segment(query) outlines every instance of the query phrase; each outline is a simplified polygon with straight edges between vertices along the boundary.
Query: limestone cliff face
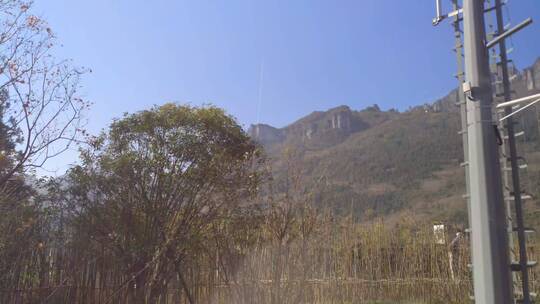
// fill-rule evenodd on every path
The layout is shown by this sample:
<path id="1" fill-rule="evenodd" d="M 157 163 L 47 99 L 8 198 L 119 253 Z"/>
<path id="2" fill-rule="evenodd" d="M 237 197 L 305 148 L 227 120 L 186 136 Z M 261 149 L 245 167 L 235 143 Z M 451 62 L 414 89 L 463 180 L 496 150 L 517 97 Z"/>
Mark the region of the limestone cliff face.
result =
<path id="1" fill-rule="evenodd" d="M 307 148 L 321 148 L 330 146 L 341 142 L 354 133 L 362 131 L 389 119 L 393 114 L 390 112 L 381 112 L 377 106 L 371 107 L 362 111 L 353 111 L 347 106 L 340 106 L 323 112 L 319 111 L 314 112 L 303 118 L 281 129 L 276 128 L 263 124 L 252 125 L 248 131 L 251 137 L 266 147 L 273 146 L 277 144 L 281 144 L 295 146 L 303 146 Z"/>
<path id="2" fill-rule="evenodd" d="M 345 136 L 349 134 L 353 131 L 353 112 L 348 106 L 342 106 L 323 112 L 315 112 L 300 120 L 284 128 L 287 135 L 288 139 L 294 138 L 298 139 L 300 138 L 305 142 L 320 139 L 328 134 L 334 134 L 338 133 Z"/>
<path id="3" fill-rule="evenodd" d="M 540 92 L 540 57 L 533 65 L 520 72 L 514 68 L 510 67 L 509 71 L 511 76 L 511 80 L 512 90 L 515 92 L 513 97 L 521 97 L 538 93 Z M 459 108 L 455 104 L 457 100 L 458 89 L 454 89 L 447 95 L 437 100 L 434 103 L 422 105 L 422 110 L 433 112 L 457 112 Z"/>
<path id="4" fill-rule="evenodd" d="M 352 135 L 372 128 L 399 116 L 399 112 L 392 110 L 382 112 L 376 104 L 360 111 L 351 110 L 348 106 L 343 105 L 324 111 L 316 111 L 283 128 L 277 128 L 264 124 L 251 125 L 248 133 L 257 141 L 267 148 L 271 146 L 278 149 L 280 145 L 301 146 L 310 150 L 315 150 L 333 146 L 342 142 Z M 540 92 L 540 58 L 533 65 L 521 71 L 510 69 L 513 94 L 514 98 L 520 97 Z M 460 110 L 456 105 L 458 94 L 458 89 L 454 89 L 450 93 L 434 102 L 428 103 L 411 108 L 408 112 L 437 113 L 456 113 Z"/>
<path id="5" fill-rule="evenodd" d="M 354 113 L 348 106 L 342 106 L 325 111 L 317 120 L 310 121 L 309 123 L 302 123 L 298 124 L 302 133 L 301 136 L 303 143 L 309 146 L 316 147 L 321 147 L 336 144 L 342 141 L 351 134 L 365 128 L 365 125 L 358 116 L 357 118 Z"/>
<path id="6" fill-rule="evenodd" d="M 516 74 L 513 78 L 512 85 L 513 90 L 515 91 L 517 96 L 524 96 L 540 92 L 540 57 L 532 66 L 525 69 L 520 73 Z"/>
<path id="7" fill-rule="evenodd" d="M 258 124 L 254 125 L 251 125 L 247 133 L 255 140 L 264 145 L 269 145 L 278 143 L 282 142 L 284 138 L 284 134 L 282 130 L 273 127 L 266 124 Z"/>
<path id="8" fill-rule="evenodd" d="M 342 130 L 346 132 L 351 130 L 352 113 L 349 107 L 341 107 L 330 111 L 329 116 L 328 124 L 328 128 L 334 129 L 338 129 Z"/>

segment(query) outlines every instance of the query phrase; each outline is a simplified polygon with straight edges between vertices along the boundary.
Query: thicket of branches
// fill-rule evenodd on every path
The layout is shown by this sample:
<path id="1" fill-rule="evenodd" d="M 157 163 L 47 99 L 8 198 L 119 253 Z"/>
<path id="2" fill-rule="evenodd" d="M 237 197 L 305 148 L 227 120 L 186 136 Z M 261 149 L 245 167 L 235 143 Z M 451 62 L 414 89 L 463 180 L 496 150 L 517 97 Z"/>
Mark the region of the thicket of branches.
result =
<path id="1" fill-rule="evenodd" d="M 195 108 L 168 104 L 127 116 L 113 123 L 109 131 L 92 140 L 92 146 L 82 151 L 82 164 L 71 170 L 65 178 L 49 181 L 44 192 L 33 196 L 40 202 L 34 217 L 40 221 L 32 236 L 20 243 L 32 244 L 32 248 L 13 257 L 0 276 L 3 291 L 0 297 L 3 302 L 14 303 L 320 303 L 336 302 L 341 303 L 374 300 L 418 300 L 428 302 L 463 303 L 470 288 L 466 239 L 461 239 L 452 246 L 436 245 L 430 226 L 410 220 L 397 227 L 386 227 L 380 224 L 369 227 L 357 224 L 352 217 L 338 218 L 329 210 L 315 210 L 312 194 L 302 183 L 303 167 L 295 152 L 287 152 L 284 179 L 272 180 L 258 149 L 231 118 L 217 108 Z"/>
<path id="2" fill-rule="evenodd" d="M 54 34 L 45 21 L 31 13 L 31 2 L 16 0 L 0 0 L 0 208 L 2 215 L 0 219 L 0 270 L 2 274 L 1 288 L 10 288 L 17 285 L 8 278 L 17 271 L 26 281 L 35 279 L 25 274 L 25 269 L 30 269 L 33 265 L 24 265 L 23 257 L 44 246 L 43 240 L 50 237 L 48 228 L 54 226 L 48 214 L 53 210 L 52 206 L 41 205 L 38 198 L 40 194 L 36 179 L 31 177 L 34 169 L 43 167 L 48 160 L 57 156 L 81 139 L 82 113 L 88 105 L 78 94 L 80 76 L 87 71 L 76 67 L 69 60 L 58 60 L 51 54 L 56 42 Z"/>

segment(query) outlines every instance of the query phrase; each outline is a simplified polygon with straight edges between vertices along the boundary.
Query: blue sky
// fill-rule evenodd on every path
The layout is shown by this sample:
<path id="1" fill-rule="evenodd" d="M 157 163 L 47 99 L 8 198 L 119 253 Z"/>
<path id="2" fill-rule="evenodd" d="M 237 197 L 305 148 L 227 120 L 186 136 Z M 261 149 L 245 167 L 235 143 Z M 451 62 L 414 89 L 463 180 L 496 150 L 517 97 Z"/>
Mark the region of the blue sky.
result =
<path id="1" fill-rule="evenodd" d="M 375 103 L 384 109 L 393 108 L 404 110 L 410 106 L 432 101 L 444 95 L 456 85 L 452 34 L 450 24 L 445 22 L 437 27 L 430 25 L 434 12 L 434 0 L 411 1 L 395 0 L 192 0 L 91 0 L 37 0 L 34 12 L 47 20 L 64 46 L 57 50 L 58 56 L 72 58 L 78 64 L 91 68 L 93 72 L 84 79 L 83 95 L 95 104 L 89 113 L 88 131 L 96 133 L 125 112 L 132 112 L 170 101 L 196 105 L 210 103 L 224 108 L 246 128 L 252 123 L 260 122 L 282 127 L 311 112 L 345 104 L 358 110 Z M 509 0 L 510 19 L 515 24 L 529 16 L 538 21 L 514 37 L 515 50 L 511 57 L 519 68 L 530 65 L 540 54 L 540 0 Z M 73 151 L 48 164 L 51 169 L 63 169 L 77 158 L 77 152 Z"/>

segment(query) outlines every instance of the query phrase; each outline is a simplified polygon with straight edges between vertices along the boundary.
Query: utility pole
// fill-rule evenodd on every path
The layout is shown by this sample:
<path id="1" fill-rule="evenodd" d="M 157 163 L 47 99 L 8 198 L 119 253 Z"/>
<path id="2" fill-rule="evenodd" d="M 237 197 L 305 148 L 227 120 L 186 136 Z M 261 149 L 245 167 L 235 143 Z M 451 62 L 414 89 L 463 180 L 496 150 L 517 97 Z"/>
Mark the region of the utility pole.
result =
<path id="1" fill-rule="evenodd" d="M 508 253 L 508 240 L 505 208 L 501 186 L 501 177 L 499 157 L 492 111 L 493 101 L 488 51 L 486 44 L 486 38 L 484 18 L 484 0 L 463 0 L 464 46 L 466 81 L 464 88 L 466 95 L 468 128 L 467 126 L 469 166 L 471 237 L 474 290 L 475 302 L 481 304 L 506 304 L 513 303 L 513 299 L 510 275 L 510 263 Z"/>

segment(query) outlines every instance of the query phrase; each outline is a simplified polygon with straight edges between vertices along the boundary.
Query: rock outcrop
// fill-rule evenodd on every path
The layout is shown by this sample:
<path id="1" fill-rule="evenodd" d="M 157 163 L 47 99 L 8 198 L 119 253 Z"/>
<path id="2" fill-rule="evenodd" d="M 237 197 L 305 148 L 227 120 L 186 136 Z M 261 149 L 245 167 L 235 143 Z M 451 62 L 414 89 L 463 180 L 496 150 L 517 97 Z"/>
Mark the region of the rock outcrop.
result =
<path id="1" fill-rule="evenodd" d="M 266 124 L 256 124 L 249 127 L 248 133 L 253 139 L 264 145 L 269 145 L 279 143 L 283 141 L 285 137 L 283 131 L 277 128 L 275 128 Z"/>

